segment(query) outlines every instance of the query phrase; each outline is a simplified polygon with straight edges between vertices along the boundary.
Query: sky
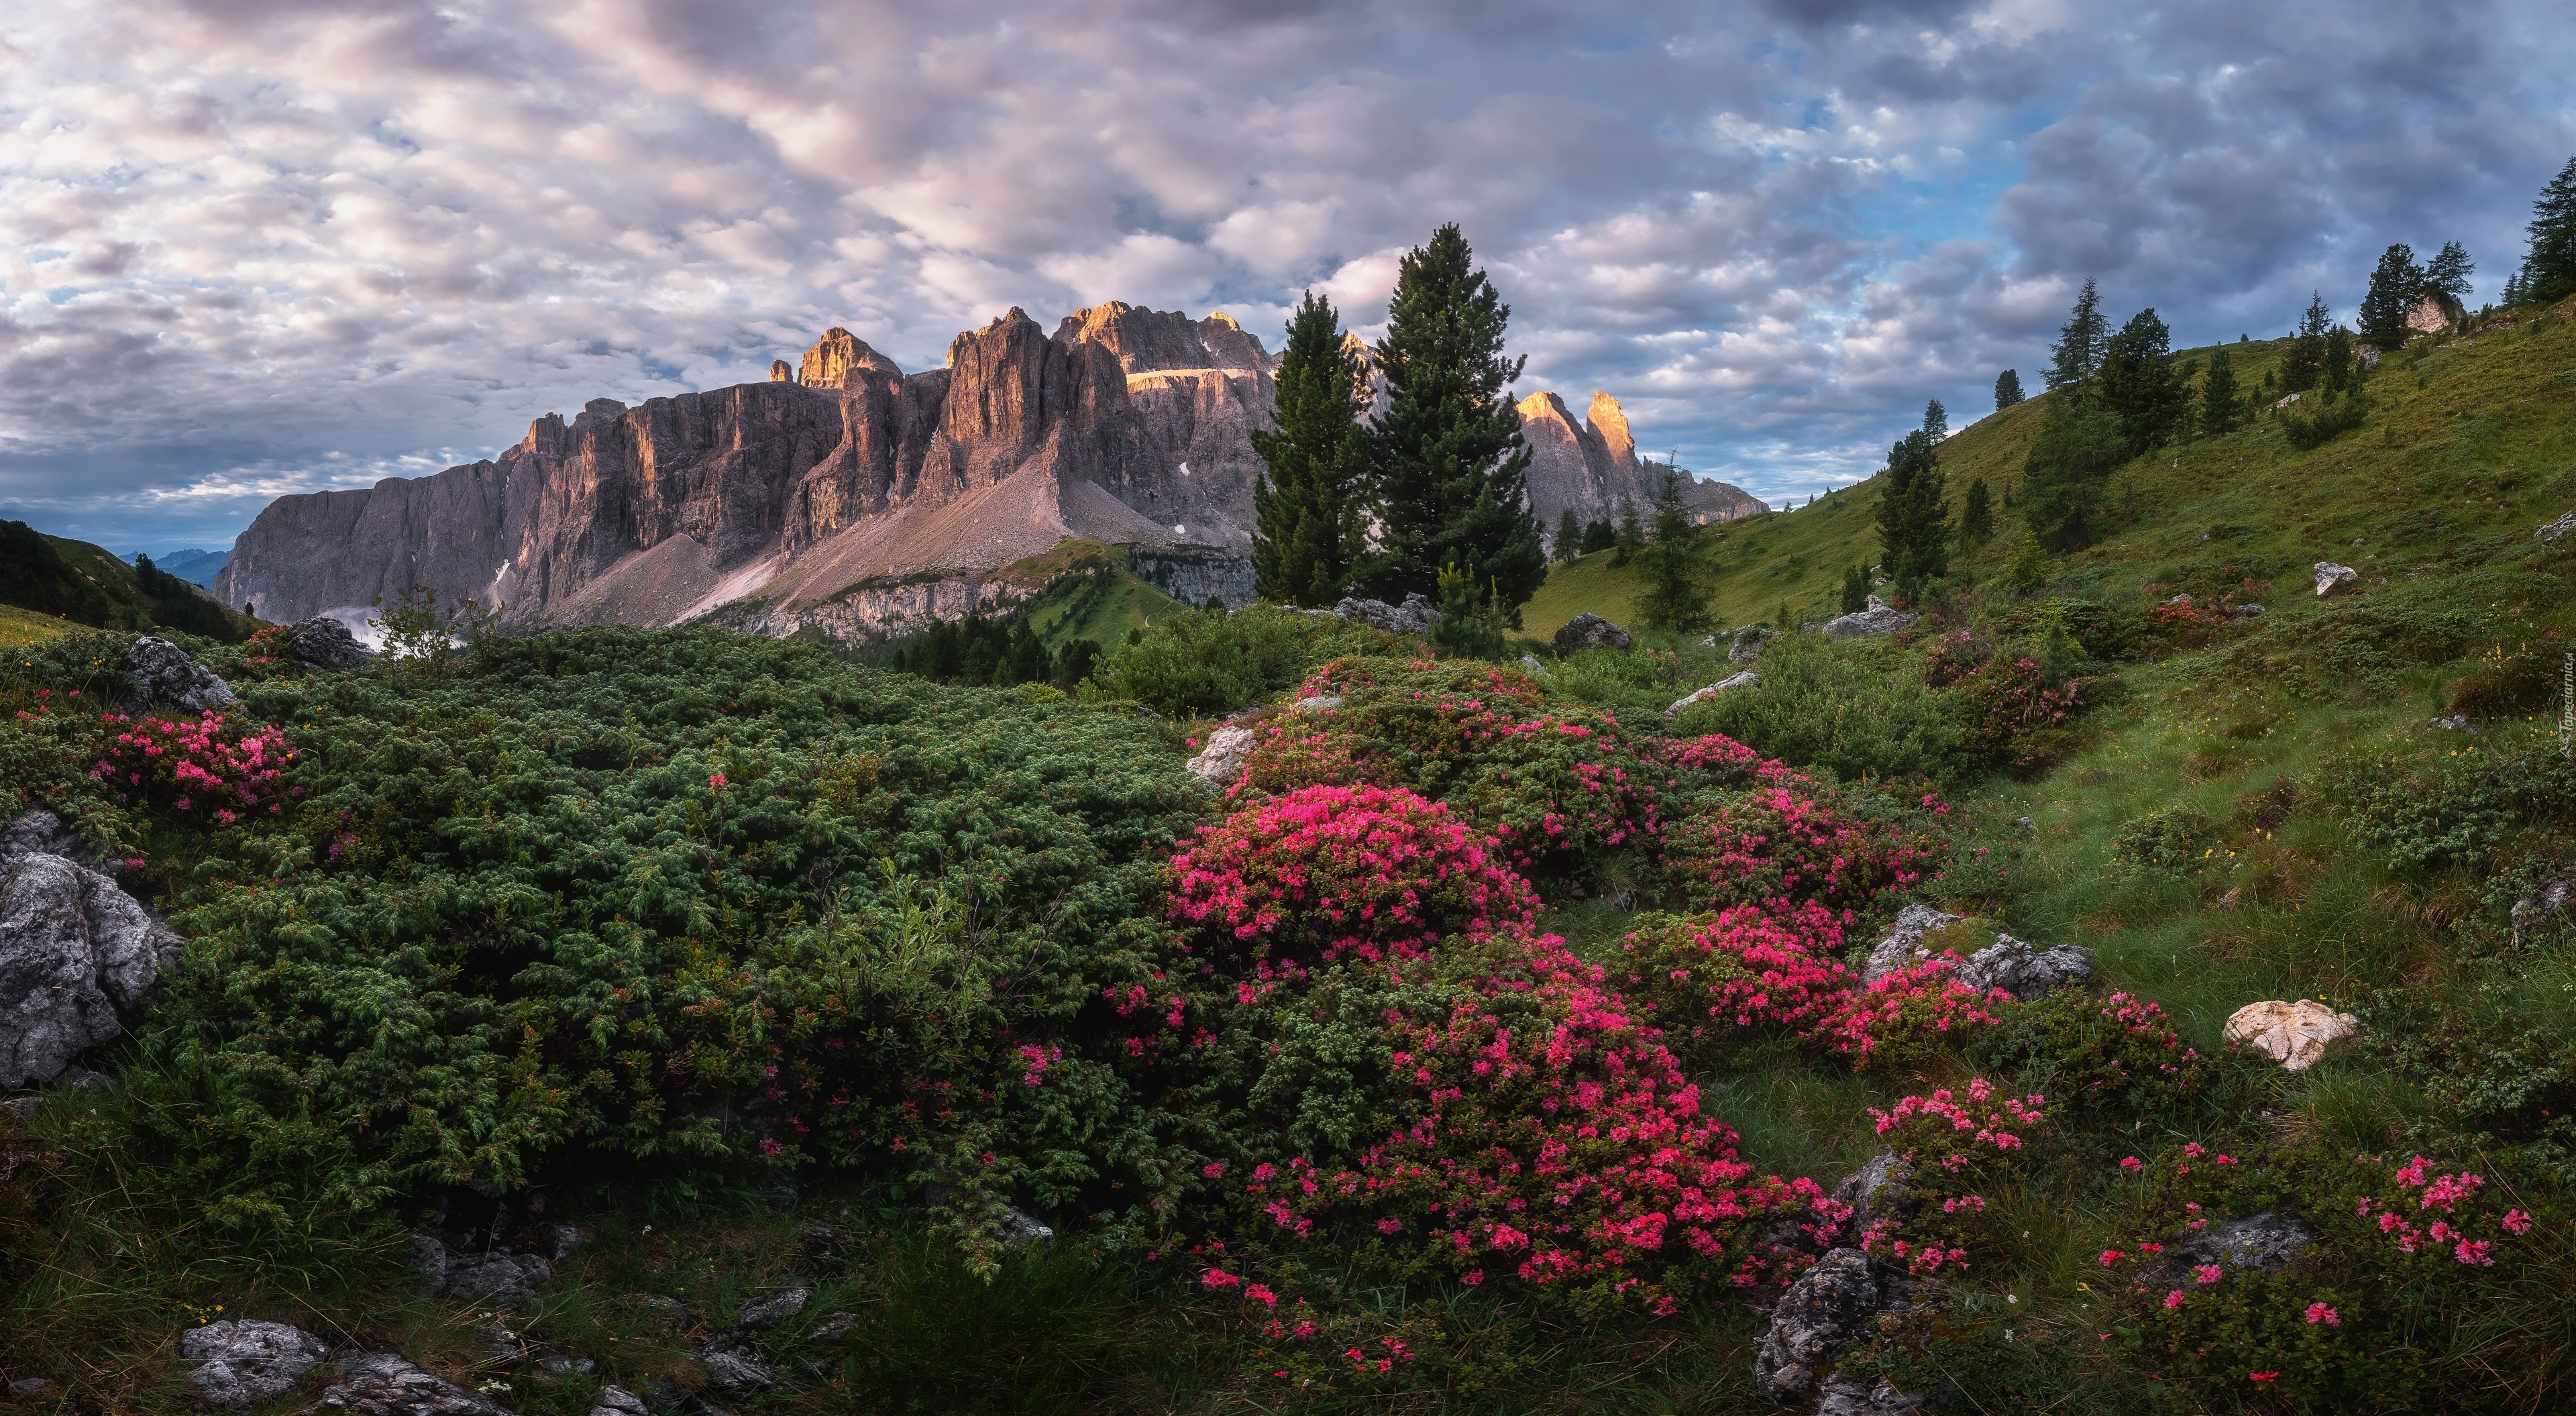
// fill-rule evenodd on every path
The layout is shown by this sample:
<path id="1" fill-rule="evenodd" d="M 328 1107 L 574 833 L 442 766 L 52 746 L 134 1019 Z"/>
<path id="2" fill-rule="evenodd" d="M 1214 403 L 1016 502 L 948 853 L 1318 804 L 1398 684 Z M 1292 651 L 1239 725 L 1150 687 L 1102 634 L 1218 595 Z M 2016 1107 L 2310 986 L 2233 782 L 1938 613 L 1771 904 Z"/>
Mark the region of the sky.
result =
<path id="1" fill-rule="evenodd" d="M 1619 397 L 1644 448 L 1777 501 L 1866 478 L 1936 397 L 1956 428 L 1988 412 L 2001 368 L 2033 388 L 2078 284 L 2096 277 L 2115 321 L 2152 305 L 2185 345 L 2286 333 L 2315 290 L 2347 318 L 2386 244 L 2467 246 L 2483 301 L 2520 262 L 2532 197 L 2576 152 L 2576 6 L 2496 0 L 2094 4 L 2063 0 L 1723 0 L 1590 6 L 1445 0 L 1059 0 L 1047 6 L 719 0 L 91 0 L 0 15 L 0 515 L 125 551 L 225 545 L 274 496 L 433 472 L 504 448 L 538 415 L 754 380 L 840 324 L 910 370 L 940 365 L 951 336 L 1018 305 L 1045 324 L 1100 300 L 1233 315 L 1273 349 L 1300 290 L 1325 292 L 1364 337 L 1380 333 L 1399 255 L 1455 220 L 1510 306 L 1519 391 Z"/>

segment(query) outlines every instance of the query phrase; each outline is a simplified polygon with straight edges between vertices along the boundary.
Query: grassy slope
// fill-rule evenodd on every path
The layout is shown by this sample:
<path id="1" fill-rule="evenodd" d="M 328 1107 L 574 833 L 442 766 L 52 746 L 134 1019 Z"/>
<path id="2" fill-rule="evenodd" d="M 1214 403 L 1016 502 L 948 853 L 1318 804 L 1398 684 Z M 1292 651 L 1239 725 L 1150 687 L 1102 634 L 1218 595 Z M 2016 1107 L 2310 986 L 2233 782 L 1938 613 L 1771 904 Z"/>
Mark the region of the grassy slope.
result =
<path id="1" fill-rule="evenodd" d="M 997 573 L 1000 578 L 1047 589 L 1029 610 L 1032 627 L 1052 652 L 1073 639 L 1086 637 L 1110 648 L 1123 643 L 1130 631 L 1192 608 L 1133 574 L 1119 551 L 1097 542 L 1069 539 L 1047 552 L 1012 563 Z M 1082 578 L 1095 574 L 1101 579 L 1096 588 Z"/>
<path id="2" fill-rule="evenodd" d="M 1990 891 L 2001 922 L 2022 937 L 2089 946 L 2103 981 L 2162 1003 L 2201 1048 L 2216 1048 L 2228 1013 L 2259 998 L 2324 997 L 2344 1002 L 2408 984 L 2471 993 L 2561 1037 L 2576 1029 L 2576 960 L 2539 961 L 2501 980 L 2464 958 L 2445 922 L 2474 908 L 2482 879 L 2397 874 L 2314 810 L 2263 830 L 2265 800 L 2297 800 L 2298 783 L 2346 748 L 2378 742 L 2395 754 L 2489 749 L 2553 730 L 2538 718 L 2492 723 L 2468 740 L 2426 726 L 2446 687 L 2478 667 L 2478 647 L 2448 664 L 2420 664 L 2375 692 L 2299 674 L 2308 626 L 2329 612 L 2308 585 L 2311 562 L 2337 559 L 2365 572 L 2363 593 L 2393 606 L 2499 574 L 2545 572 L 2562 592 L 2484 604 L 2476 636 L 2491 653 L 2576 628 L 2576 554 L 2539 545 L 2532 530 L 2576 505 L 2576 326 L 2568 306 L 2383 364 L 2369 387 L 2377 407 L 2362 430 L 2302 455 L 2270 424 L 2141 459 L 2116 475 L 2103 544 L 2058 562 L 2051 592 L 2126 603 L 2255 582 L 2272 654 L 2231 660 L 2225 646 L 2126 669 L 2127 698 L 2093 717 L 2089 745 L 2038 782 L 1995 782 L 1960 802 L 1968 842 L 1992 848 Z M 2019 1394 L 2034 1410 L 2071 1396 L 2110 1409 L 2146 1399 L 2122 1377 L 2084 1372 L 2100 1197 L 2070 1181 L 2000 1198 L 2028 1235 L 2018 1252 L 1959 1283 L 1962 1312 L 2008 1313 L 2037 1336 Z M 1839 1175 L 1878 1149 L 1864 1108 L 1906 1089 L 1782 1062 L 1714 1082 L 1707 1104 L 1743 1131 L 1745 1158 L 1764 1172 Z M 1871 482 L 1814 507 L 1737 525 L 1721 548 L 1720 623 L 1770 617 L 1783 597 L 1806 619 L 1839 590 L 1839 567 L 1873 553 Z M 2425 1106 L 2398 1076 L 2349 1052 L 2302 1074 L 2274 1073 L 2260 1102 L 2269 1126 L 2377 1150 Z M 2211 863 L 2187 875 L 2128 875 L 2112 869 L 2112 836 L 2147 812 L 2194 808 L 2215 825 Z M 2018 461 L 2043 412 L 2035 401 L 1981 421 L 1944 445 L 1953 491 L 1981 471 L 1995 490 L 2018 483 Z M 1629 608 L 1635 576 L 1599 554 L 1555 571 L 1527 617 L 1540 634 L 1584 609 L 1616 617 Z M 1553 922 L 1599 958 L 1612 949 L 1625 917 L 1585 909 Z M 2279 346 L 2237 346 L 2239 377 L 2259 380 Z M 1966 564 L 1989 576 L 2018 521 L 2000 514 L 1998 541 Z M 2139 1133 L 2138 1150 L 2185 1138 Z M 2501 1375 L 2526 1391 L 2538 1372 Z"/>
<path id="3" fill-rule="evenodd" d="M 72 577 L 97 590 L 107 602 L 102 620 L 109 627 L 147 629 L 157 622 L 154 602 L 139 581 L 136 568 L 98 545 L 44 534 L 40 537 L 55 558 L 56 566 L 40 573 Z M 22 604 L 9 604 L 4 607 L 12 615 L 32 615 L 38 620 L 58 620 L 55 616 Z M 239 633 L 247 633 L 256 623 L 225 609 L 223 613 Z M 204 601 L 210 608 L 216 604 L 209 595 Z"/>
<path id="4" fill-rule="evenodd" d="M 13 648 L 42 642 L 84 628 L 74 622 L 60 617 L 8 605 L 0 605 L 0 648 Z"/>

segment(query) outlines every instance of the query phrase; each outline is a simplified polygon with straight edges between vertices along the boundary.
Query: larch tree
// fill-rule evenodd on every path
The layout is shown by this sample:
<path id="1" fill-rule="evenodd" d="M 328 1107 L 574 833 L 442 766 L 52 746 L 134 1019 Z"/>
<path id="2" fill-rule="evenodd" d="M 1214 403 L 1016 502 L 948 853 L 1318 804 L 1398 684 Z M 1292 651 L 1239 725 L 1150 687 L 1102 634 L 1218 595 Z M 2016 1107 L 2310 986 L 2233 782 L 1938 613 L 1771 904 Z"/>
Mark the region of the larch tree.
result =
<path id="1" fill-rule="evenodd" d="M 1876 516 L 1882 563 L 1900 593 L 1911 597 L 1925 582 L 1946 576 L 1949 536 L 1945 499 L 1945 478 L 1932 437 L 1918 429 L 1892 446 Z"/>
<path id="2" fill-rule="evenodd" d="M 1946 438 L 1949 432 L 1946 409 L 1936 397 L 1928 402 L 1922 426 L 1923 430 L 1936 441 Z"/>
<path id="3" fill-rule="evenodd" d="M 2392 351 L 2401 348 L 2408 337 L 2407 316 L 2427 289 L 2427 272 L 2416 264 L 2411 247 L 2404 244 L 2391 244 L 2381 256 L 2356 315 L 2361 338 L 2379 348 Z"/>
<path id="4" fill-rule="evenodd" d="M 2425 268 L 2422 287 L 2425 292 L 2437 296 L 2443 303 L 2447 314 L 2454 319 L 2465 313 L 2465 301 L 2471 290 L 2471 279 L 2476 268 L 2459 242 L 2446 242 L 2438 254 Z"/>
<path id="5" fill-rule="evenodd" d="M 2117 422 L 2129 455 L 2141 453 L 2188 432 L 2188 390 L 2171 357 L 2170 330 L 2151 307 L 2135 315 L 2107 342 L 2099 373 L 2100 403 Z"/>
<path id="6" fill-rule="evenodd" d="M 2236 383 L 2229 349 L 2223 344 L 2214 350 L 2207 373 L 2198 396 L 2197 421 L 2202 436 L 2216 436 L 2235 430 L 2244 420 L 2242 405 L 2245 400 Z"/>
<path id="7" fill-rule="evenodd" d="M 1385 336 L 1375 346 L 1379 371 L 1387 382 L 1388 406 L 1370 422 L 1367 442 L 1374 507 L 1379 520 L 1380 551 L 1364 573 L 1364 582 L 1383 598 L 1435 592 L 1442 568 L 1451 567 L 1499 598 L 1509 625 L 1519 628 L 1520 610 L 1546 576 L 1546 563 L 1525 487 L 1530 453 L 1523 441 L 1517 409 L 1507 390 L 1524 364 L 1503 352 L 1509 311 L 1484 273 L 1473 266 L 1471 247 L 1453 222 L 1401 259 Z"/>
<path id="8" fill-rule="evenodd" d="M 1958 532 L 1959 543 L 1963 551 L 1972 552 L 1987 543 L 1993 535 L 1993 510 L 1991 498 L 1985 479 L 1978 477 L 1971 482 L 1964 496 Z"/>
<path id="9" fill-rule="evenodd" d="M 2327 337 L 2332 326 L 2330 313 L 2319 294 L 2312 291 L 2312 301 L 2292 339 L 2292 346 L 2281 365 L 2281 386 L 2286 393 L 2303 393 L 2318 386 L 2323 378 Z"/>
<path id="10" fill-rule="evenodd" d="M 2526 227 L 2529 243 L 2527 258 L 2520 273 L 2518 296 L 2523 303 L 2551 303 L 2576 290 L 2576 157 L 2549 183 L 2535 203 L 2533 220 Z"/>
<path id="11" fill-rule="evenodd" d="M 1644 588 L 1637 605 L 1644 623 L 1650 628 L 1680 633 L 1699 633 L 1711 627 L 1712 574 L 1705 555 L 1708 529 L 1695 522 L 1682 495 L 1682 478 L 1666 469 L 1654 498 L 1652 538 L 1634 554 Z"/>

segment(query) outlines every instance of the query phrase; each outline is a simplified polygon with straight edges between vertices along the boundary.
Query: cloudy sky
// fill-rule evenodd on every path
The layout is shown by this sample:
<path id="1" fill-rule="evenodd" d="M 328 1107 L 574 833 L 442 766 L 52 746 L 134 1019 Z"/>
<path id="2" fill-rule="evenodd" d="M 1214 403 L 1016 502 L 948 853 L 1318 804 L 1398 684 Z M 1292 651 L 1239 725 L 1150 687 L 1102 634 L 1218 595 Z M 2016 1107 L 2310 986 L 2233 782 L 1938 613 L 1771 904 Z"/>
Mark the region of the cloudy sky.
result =
<path id="1" fill-rule="evenodd" d="M 1098 300 L 1231 312 L 1272 346 L 1297 290 L 1318 286 L 1374 335 L 1399 251 L 1457 220 L 1511 304 L 1523 391 L 1615 392 L 1647 446 L 1776 498 L 1864 477 L 1934 396 L 1962 423 L 1989 410 L 1996 371 L 2014 365 L 2031 385 L 2077 282 L 2097 276 L 2116 318 L 2153 304 L 2187 344 L 2285 332 L 2314 287 L 2347 314 L 2385 244 L 2466 243 L 2485 299 L 2519 259 L 2531 197 L 2576 151 L 2569 68 L 2576 6 L 2479 0 L 2302 3 L 1836 0 L 1569 5 L 1451 0 L 1061 0 L 1051 5 L 700 0 L 94 0 L 0 15 L 0 514 L 125 550 L 225 544 L 274 495 L 431 471 L 491 454 L 543 412 L 751 380 L 840 323 L 910 369 L 939 364 L 950 335 L 1017 304 L 1045 323 Z"/>

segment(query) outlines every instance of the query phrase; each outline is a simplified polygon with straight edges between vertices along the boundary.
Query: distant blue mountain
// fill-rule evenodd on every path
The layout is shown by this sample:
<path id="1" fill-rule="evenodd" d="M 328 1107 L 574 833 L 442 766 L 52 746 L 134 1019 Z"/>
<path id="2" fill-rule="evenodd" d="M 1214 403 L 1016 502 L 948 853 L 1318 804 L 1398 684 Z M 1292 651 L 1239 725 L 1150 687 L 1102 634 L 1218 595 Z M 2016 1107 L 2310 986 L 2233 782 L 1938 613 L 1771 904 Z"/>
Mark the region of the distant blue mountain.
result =
<path id="1" fill-rule="evenodd" d="M 210 587 L 228 559 L 228 552 L 189 548 L 151 555 L 156 568 L 202 587 Z M 130 563 L 147 553 L 137 553 L 127 558 Z"/>

